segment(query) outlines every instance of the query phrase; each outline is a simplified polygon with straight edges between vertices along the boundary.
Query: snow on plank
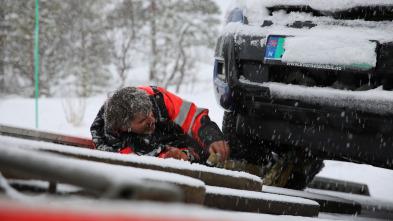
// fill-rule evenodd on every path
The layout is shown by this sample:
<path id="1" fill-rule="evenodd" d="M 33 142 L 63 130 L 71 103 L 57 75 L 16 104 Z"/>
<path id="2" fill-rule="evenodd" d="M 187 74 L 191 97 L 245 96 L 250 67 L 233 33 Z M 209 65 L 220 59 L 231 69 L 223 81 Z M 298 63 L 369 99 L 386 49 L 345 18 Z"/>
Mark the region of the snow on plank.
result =
<path id="1" fill-rule="evenodd" d="M 284 215 L 302 216 L 313 217 L 318 216 L 320 205 L 316 202 L 311 200 L 295 197 L 265 193 L 250 191 L 242 191 L 233 189 L 218 187 L 206 186 L 206 192 L 204 205 L 220 209 L 237 211 L 248 212 Z"/>
<path id="2" fill-rule="evenodd" d="M 205 189 L 204 183 L 199 180 L 184 176 L 158 171 L 153 171 L 144 169 L 119 166 L 65 157 L 54 154 L 41 152 L 34 150 L 21 149 L 24 145 L 13 144 L 0 142 L 0 171 L 27 178 L 37 178 L 47 180 L 53 182 L 58 182 L 70 184 L 85 188 L 103 197 L 112 198 L 147 200 L 160 201 L 182 201 L 188 203 L 202 204 L 204 199 Z"/>
<path id="3" fill-rule="evenodd" d="M 391 220 L 393 216 L 393 199 L 390 200 L 377 198 L 371 196 L 367 196 L 350 193 L 337 192 L 335 191 L 315 189 L 310 188 L 305 191 L 315 194 L 321 194 L 353 201 L 355 201 L 361 204 L 361 212 L 358 217 L 381 218 L 382 219 Z"/>
<path id="4" fill-rule="evenodd" d="M 0 135 L 5 135 L 10 136 L 27 139 L 33 140 L 44 141 L 55 143 L 68 145 L 86 148 L 94 149 L 93 143 L 91 139 L 89 139 L 77 137 L 68 136 L 59 134 L 50 133 L 42 131 L 25 129 L 3 125 L 0 124 Z"/>
<path id="5" fill-rule="evenodd" d="M 353 182 L 328 178 L 317 176 L 316 176 L 311 183 L 308 184 L 308 188 L 316 189 L 327 190 L 338 192 L 350 193 L 367 196 L 370 196 L 370 192 L 368 188 L 367 184 Z"/>
<path id="6" fill-rule="evenodd" d="M 83 148 L 78 148 L 56 144 L 41 143 L 32 141 L 20 140 L 21 143 L 28 143 L 28 148 L 37 149 L 87 160 L 107 163 L 117 165 L 128 166 L 163 171 L 180 174 L 202 180 L 206 185 L 226 187 L 236 189 L 255 191 L 261 191 L 262 187 L 262 182 L 260 177 L 243 172 L 226 170 L 224 169 L 210 167 L 198 164 L 190 164 L 192 163 L 171 159 L 162 159 L 148 156 L 126 155 Z M 17 137 L 18 130 L 14 130 L 13 133 L 14 133 L 13 137 Z M 6 137 L 0 137 L 0 140 L 6 140 Z"/>
<path id="7" fill-rule="evenodd" d="M 361 205 L 357 202 L 351 200 L 347 200 L 342 198 L 319 194 L 302 191 L 287 189 L 275 187 L 267 186 L 263 186 L 262 192 L 267 193 L 282 195 L 297 197 L 300 197 L 306 199 L 314 200 L 320 204 L 320 211 L 323 212 L 339 213 L 346 214 L 356 214 L 361 212 Z"/>

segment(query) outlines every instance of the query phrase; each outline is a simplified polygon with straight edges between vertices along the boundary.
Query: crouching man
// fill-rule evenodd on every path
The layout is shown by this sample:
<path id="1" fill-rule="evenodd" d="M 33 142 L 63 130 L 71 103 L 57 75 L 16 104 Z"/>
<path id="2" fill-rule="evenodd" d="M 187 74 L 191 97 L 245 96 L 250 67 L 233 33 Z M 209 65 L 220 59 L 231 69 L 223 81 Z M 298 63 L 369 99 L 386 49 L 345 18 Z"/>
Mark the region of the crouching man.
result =
<path id="1" fill-rule="evenodd" d="M 184 100 L 160 87 L 147 86 L 145 87 L 126 87 L 115 92 L 100 109 L 90 129 L 95 148 L 100 150 L 120 153 L 153 156 L 161 158 L 172 158 L 201 163 L 205 163 L 211 153 L 220 154 L 220 161 L 223 162 L 227 160 L 230 152 L 228 144 L 223 139 L 223 135 L 216 123 L 210 120 L 207 109 L 200 108 L 196 107 L 194 103 Z"/>

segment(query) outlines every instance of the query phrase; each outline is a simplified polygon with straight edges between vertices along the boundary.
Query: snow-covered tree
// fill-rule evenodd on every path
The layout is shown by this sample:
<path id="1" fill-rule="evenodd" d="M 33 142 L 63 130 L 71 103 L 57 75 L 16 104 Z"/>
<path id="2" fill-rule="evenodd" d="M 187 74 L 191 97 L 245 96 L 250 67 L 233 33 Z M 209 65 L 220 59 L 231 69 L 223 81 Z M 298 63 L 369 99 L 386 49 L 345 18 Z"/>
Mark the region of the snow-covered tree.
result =
<path id="1" fill-rule="evenodd" d="M 150 79 L 154 82 L 165 86 L 172 85 L 177 85 L 177 87 L 187 79 L 192 80 L 195 73 L 195 64 L 202 59 L 196 51 L 197 47 L 213 47 L 217 34 L 217 26 L 219 23 L 217 16 L 220 10 L 212 0 L 191 1 L 183 0 L 166 1 L 150 0 L 149 20 L 150 32 L 145 39 L 149 40 L 146 44 L 150 46 L 150 51 L 149 55 L 150 61 Z"/>
<path id="2" fill-rule="evenodd" d="M 87 96 L 99 90 L 107 84 L 109 75 L 105 68 L 109 61 L 106 51 L 108 44 L 103 38 L 105 33 L 101 11 L 103 0 L 99 1 L 88 0 L 84 1 L 76 0 L 62 1 L 40 0 L 39 61 L 39 94 L 49 96 L 61 94 L 59 90 L 72 86 L 66 93 L 72 92 L 82 96 Z M 3 0 L 1 4 L 4 15 L 1 26 L 7 27 L 6 31 L 2 32 L 3 44 L 5 84 L 10 92 L 30 96 L 34 95 L 34 51 L 35 1 L 23 1 Z"/>
<path id="3" fill-rule="evenodd" d="M 199 49 L 213 46 L 217 33 L 218 17 L 219 9 L 212 0 L 189 1 L 185 0 L 162 1 L 158 0 L 124 0 L 120 1 L 94 0 L 40 0 L 39 65 L 39 94 L 47 96 L 74 95 L 86 97 L 99 92 L 106 91 L 110 87 L 121 87 L 125 86 L 128 74 L 135 66 L 143 63 L 149 67 L 150 83 L 166 86 L 178 85 L 184 82 L 193 80 L 197 62 L 202 60 Z M 35 1 L 25 1 L 2 0 L 0 4 L 0 42 L 1 46 L 0 55 L 0 81 L 4 86 L 2 92 L 20 94 L 26 96 L 34 96 L 34 83 Z M 108 69 L 110 65 L 114 66 L 120 82 L 111 81 L 113 76 Z"/>
<path id="4" fill-rule="evenodd" d="M 107 36 L 108 40 L 112 42 L 113 46 L 110 50 L 113 65 L 116 67 L 116 72 L 120 79 L 119 89 L 125 86 L 128 71 L 134 67 L 141 55 L 143 47 L 141 47 L 142 41 L 142 33 L 145 26 L 145 21 L 146 17 L 143 0 L 127 0 L 119 1 L 115 0 L 113 9 L 109 10 L 107 20 L 108 29 L 109 29 Z"/>
<path id="5" fill-rule="evenodd" d="M 217 25 L 220 23 L 216 16 L 219 12 L 219 8 L 211 0 L 199 1 L 185 1 L 181 0 L 172 5 L 175 12 L 173 15 L 177 24 L 174 25 L 175 34 L 171 40 L 174 58 L 174 64 L 170 70 L 168 78 L 166 81 L 166 86 L 170 84 L 176 84 L 178 92 L 179 86 L 187 77 L 189 81 L 194 79 L 193 76 L 196 73 L 195 66 L 197 62 L 202 60 L 199 48 L 213 48 L 217 34 Z"/>
<path id="6" fill-rule="evenodd" d="M 5 34 L 7 30 L 3 21 L 4 21 L 4 11 L 3 4 L 0 4 L 0 93 L 5 93 L 6 91 L 5 83 L 4 64 L 4 44 Z"/>
<path id="7" fill-rule="evenodd" d="M 63 41 L 61 50 L 56 53 L 62 53 L 66 57 L 63 61 L 63 66 L 61 75 L 64 82 L 59 83 L 70 88 L 75 87 L 76 94 L 85 97 L 103 91 L 108 84 L 110 79 L 110 74 L 106 67 L 110 62 L 110 56 L 108 49 L 112 47 L 111 42 L 106 41 L 105 16 L 103 12 L 106 0 L 71 0 L 69 1 L 62 1 L 62 7 L 67 13 L 61 15 L 60 21 L 64 23 L 65 29 L 63 35 Z"/>
<path id="8" fill-rule="evenodd" d="M 3 45 L 2 52 L 3 56 L 4 84 L 5 86 L 4 91 L 12 93 L 19 93 L 32 96 L 34 91 L 34 35 L 34 2 L 14 1 L 5 0 L 1 2 L 1 7 L 4 19 L 1 20 L 1 26 L 6 28 L 2 29 L 1 33 Z M 30 11 L 30 14 L 25 12 Z"/>

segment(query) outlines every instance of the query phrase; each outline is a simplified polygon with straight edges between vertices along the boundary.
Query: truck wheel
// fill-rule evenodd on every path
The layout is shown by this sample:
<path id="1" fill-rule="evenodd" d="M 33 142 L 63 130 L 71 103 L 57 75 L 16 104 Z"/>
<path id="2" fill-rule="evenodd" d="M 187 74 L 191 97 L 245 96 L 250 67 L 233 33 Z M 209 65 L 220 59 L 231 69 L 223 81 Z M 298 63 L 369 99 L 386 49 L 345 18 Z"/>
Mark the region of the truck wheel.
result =
<path id="1" fill-rule="evenodd" d="M 292 154 L 279 154 L 279 160 L 277 158 L 277 153 L 272 153 L 272 147 L 268 148 L 264 148 L 255 138 L 249 137 L 236 133 L 236 112 L 225 112 L 223 118 L 222 129 L 225 139 L 231 147 L 230 159 L 263 167 L 270 164 L 273 167 L 269 170 L 268 168 L 263 168 L 264 171 L 268 170 L 265 175 L 261 177 L 266 180 L 270 180 L 268 185 L 283 187 L 293 189 L 304 189 L 313 179 L 316 175 L 323 167 L 323 160 L 316 159 L 311 157 L 305 157 L 303 151 Z M 278 161 L 279 161 L 280 161 L 283 168 L 274 168 Z M 286 149 L 285 153 L 293 148 L 280 148 L 281 150 Z M 285 158 L 291 156 L 290 160 Z"/>
<path id="2" fill-rule="evenodd" d="M 231 152 L 233 150 L 240 149 L 244 147 L 244 143 L 240 141 L 242 137 L 237 135 L 236 131 L 236 112 L 229 112 L 225 111 L 224 113 L 222 125 L 222 131 L 224 135 L 225 140 L 227 141 L 231 148 Z"/>
<path id="3" fill-rule="evenodd" d="M 323 160 L 315 159 L 306 159 L 302 158 L 304 159 L 300 159 L 301 163 L 297 164 L 295 164 L 292 172 L 285 186 L 285 188 L 300 190 L 301 190 L 307 187 L 307 186 L 322 169 L 324 166 Z"/>
<path id="4" fill-rule="evenodd" d="M 236 112 L 226 112 L 228 111 L 224 112 L 222 127 L 222 131 L 224 135 L 224 139 L 228 142 L 230 149 L 230 156 L 231 160 L 233 160 L 241 162 L 248 162 L 247 158 L 248 154 L 248 143 L 246 139 L 238 134 L 236 131 Z"/>
<path id="5" fill-rule="evenodd" d="M 231 152 L 229 157 L 233 160 L 239 161 L 250 164 L 259 165 L 268 163 L 270 161 L 271 155 L 270 151 L 257 143 L 256 142 L 255 138 L 238 134 L 236 131 L 236 112 L 225 112 L 223 117 L 222 130 L 224 135 L 224 139 L 228 142 Z"/>

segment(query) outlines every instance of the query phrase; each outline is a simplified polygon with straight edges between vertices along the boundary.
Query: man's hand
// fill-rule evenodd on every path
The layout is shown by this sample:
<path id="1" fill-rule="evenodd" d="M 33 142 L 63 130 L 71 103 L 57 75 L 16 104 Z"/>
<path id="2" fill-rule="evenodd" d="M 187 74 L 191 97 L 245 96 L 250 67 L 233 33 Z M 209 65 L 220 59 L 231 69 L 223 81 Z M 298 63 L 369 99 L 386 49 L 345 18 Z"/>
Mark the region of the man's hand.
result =
<path id="1" fill-rule="evenodd" d="M 227 161 L 227 160 L 229 156 L 230 151 L 228 143 L 227 143 L 224 141 L 217 141 L 215 142 L 214 142 L 210 145 L 209 150 L 208 150 L 210 154 L 216 153 L 220 155 L 220 161 L 223 162 Z"/>
<path id="2" fill-rule="evenodd" d="M 173 147 L 167 147 L 166 152 L 167 150 L 166 158 L 165 156 L 166 160 L 168 158 L 172 158 L 180 160 L 189 161 L 188 155 L 184 153 L 184 152 L 177 148 Z"/>

